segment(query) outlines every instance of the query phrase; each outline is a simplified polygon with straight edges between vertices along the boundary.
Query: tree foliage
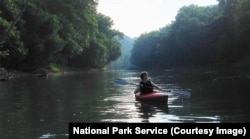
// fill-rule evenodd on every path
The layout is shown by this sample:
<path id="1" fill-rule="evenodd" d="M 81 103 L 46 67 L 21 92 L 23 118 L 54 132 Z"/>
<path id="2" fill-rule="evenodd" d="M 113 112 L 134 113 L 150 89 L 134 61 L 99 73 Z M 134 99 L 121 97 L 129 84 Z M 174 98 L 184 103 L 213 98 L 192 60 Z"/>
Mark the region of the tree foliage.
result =
<path id="1" fill-rule="evenodd" d="M 194 5 L 185 6 L 180 9 L 176 17 L 175 21 L 156 32 L 151 32 L 140 36 L 136 42 L 132 53 L 131 62 L 135 64 L 139 68 L 173 68 L 184 67 L 207 68 L 217 68 L 240 67 L 249 67 L 250 51 L 249 47 L 250 43 L 249 39 L 250 33 L 249 15 L 250 3 L 248 0 L 218 0 L 219 4 L 211 6 L 201 7 Z M 241 62 L 245 60 L 245 64 Z"/>
<path id="2" fill-rule="evenodd" d="M 120 43 L 114 38 L 117 36 L 123 37 L 123 34 L 116 30 L 111 29 L 113 24 L 111 19 L 109 17 L 99 14 L 96 10 L 97 2 L 93 0 L 45 0 L 41 1 L 37 0 L 25 0 L 21 1 L 11 0 L 1 0 L 0 7 L 1 5 L 0 22 L 1 34 L 8 34 L 8 37 L 1 36 L 0 55 L 1 64 L 6 67 L 33 70 L 42 67 L 48 67 L 48 65 L 52 63 L 64 66 L 70 65 L 83 67 L 87 68 L 92 67 L 104 68 L 110 62 L 116 60 L 120 55 Z M 16 20 L 18 15 L 22 10 L 25 6 L 25 10 L 18 21 Z M 17 21 L 11 29 L 9 32 L 8 30 L 14 21 Z"/>

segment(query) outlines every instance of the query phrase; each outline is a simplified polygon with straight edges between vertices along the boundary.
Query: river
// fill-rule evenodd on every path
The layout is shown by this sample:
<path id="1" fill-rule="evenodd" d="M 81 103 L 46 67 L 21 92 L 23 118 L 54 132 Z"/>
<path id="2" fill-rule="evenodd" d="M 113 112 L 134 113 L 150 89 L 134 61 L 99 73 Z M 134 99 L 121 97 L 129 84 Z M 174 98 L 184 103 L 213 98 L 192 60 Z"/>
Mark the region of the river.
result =
<path id="1" fill-rule="evenodd" d="M 130 71 L 120 70 L 122 71 L 90 72 L 74 72 L 51 74 L 46 78 L 42 78 L 35 76 L 25 76 L 13 79 L 6 82 L 0 82 L 0 139 L 11 139 L 15 138 L 26 139 L 51 138 L 68 138 L 68 126 L 69 122 L 89 122 L 94 123 L 105 122 L 158 123 L 234 123 L 241 123 L 250 122 L 249 100 L 250 84 L 250 73 L 243 71 L 231 72 L 215 71 L 206 71 L 201 72 L 193 71 L 174 71 L 170 70 L 160 71 L 150 71 L 149 77 L 157 84 L 163 88 L 168 89 L 188 90 L 192 96 L 188 99 L 174 95 L 170 96 L 167 104 L 160 104 L 144 103 L 136 101 L 133 92 L 135 85 L 117 85 L 112 80 L 119 78 L 135 84 L 139 81 L 139 71 Z"/>

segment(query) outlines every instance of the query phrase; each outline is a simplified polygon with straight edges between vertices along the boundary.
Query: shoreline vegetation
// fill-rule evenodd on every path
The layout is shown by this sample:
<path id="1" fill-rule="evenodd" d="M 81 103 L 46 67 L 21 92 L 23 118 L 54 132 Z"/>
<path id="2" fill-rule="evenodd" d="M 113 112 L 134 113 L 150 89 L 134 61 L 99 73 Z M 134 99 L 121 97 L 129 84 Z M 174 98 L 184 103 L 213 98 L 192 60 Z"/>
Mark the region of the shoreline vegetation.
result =
<path id="1" fill-rule="evenodd" d="M 95 69 L 89 68 L 84 69 L 68 67 L 61 67 L 54 65 L 51 66 L 47 68 L 39 68 L 35 70 L 24 71 L 20 70 L 12 69 L 5 69 L 5 68 L 0 66 L 0 81 L 8 81 L 12 79 L 21 77 L 26 76 L 34 76 L 43 78 L 48 77 L 48 75 L 56 74 L 60 73 L 65 74 L 75 72 L 85 72 L 102 71 L 106 69 Z"/>

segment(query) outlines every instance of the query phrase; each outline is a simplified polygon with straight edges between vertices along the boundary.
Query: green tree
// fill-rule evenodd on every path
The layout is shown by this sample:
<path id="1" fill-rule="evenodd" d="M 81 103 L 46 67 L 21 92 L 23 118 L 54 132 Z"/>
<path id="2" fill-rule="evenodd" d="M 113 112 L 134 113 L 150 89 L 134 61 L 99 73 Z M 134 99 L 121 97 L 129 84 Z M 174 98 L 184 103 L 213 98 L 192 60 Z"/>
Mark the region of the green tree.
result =
<path id="1" fill-rule="evenodd" d="M 0 54 L 0 60 L 2 65 L 8 68 L 13 68 L 17 66 L 25 57 L 27 53 L 27 49 L 24 46 L 22 41 L 20 40 L 21 36 L 20 32 L 17 27 L 17 23 L 22 23 L 22 22 L 21 18 L 26 7 L 26 3 L 20 2 L 22 5 L 20 6 L 16 1 L 12 0 L 2 0 L 0 3 Z"/>
<path id="2" fill-rule="evenodd" d="M 86 48 L 84 52 L 74 56 L 73 57 L 70 61 L 71 65 L 81 67 L 88 68 L 86 67 L 95 68 L 103 68 L 109 64 L 110 62 L 115 60 L 121 55 L 120 44 L 116 37 L 121 38 L 122 38 L 123 34 L 118 31 L 111 29 L 113 22 L 110 18 L 104 15 L 100 14 L 97 15 L 98 26 L 98 30 L 95 37 L 91 39 L 91 43 L 90 47 Z"/>

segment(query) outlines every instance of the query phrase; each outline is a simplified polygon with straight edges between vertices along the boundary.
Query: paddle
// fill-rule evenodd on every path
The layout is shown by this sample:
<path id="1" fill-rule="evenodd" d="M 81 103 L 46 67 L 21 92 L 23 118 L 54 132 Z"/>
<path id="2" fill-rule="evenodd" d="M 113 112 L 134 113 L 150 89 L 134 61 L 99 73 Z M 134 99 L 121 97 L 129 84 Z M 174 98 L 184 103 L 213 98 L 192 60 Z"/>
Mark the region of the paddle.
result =
<path id="1" fill-rule="evenodd" d="M 175 95 L 177 95 L 187 99 L 189 99 L 191 96 L 190 92 L 181 90 L 174 90 L 166 89 L 162 89 L 162 91 L 169 92 Z M 139 86 L 139 84 L 132 83 L 122 79 L 113 79 L 113 82 L 118 85 L 134 85 Z"/>

